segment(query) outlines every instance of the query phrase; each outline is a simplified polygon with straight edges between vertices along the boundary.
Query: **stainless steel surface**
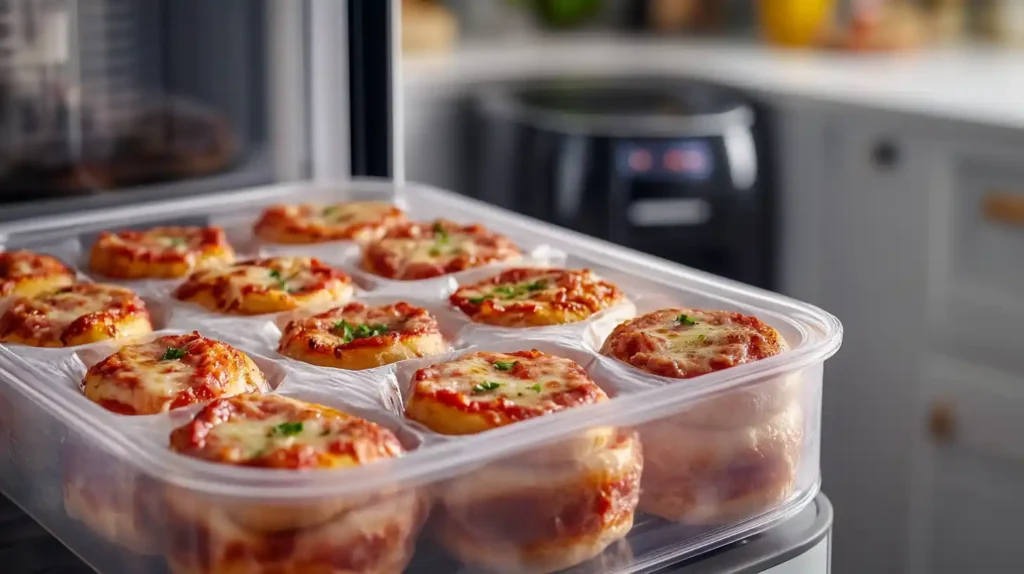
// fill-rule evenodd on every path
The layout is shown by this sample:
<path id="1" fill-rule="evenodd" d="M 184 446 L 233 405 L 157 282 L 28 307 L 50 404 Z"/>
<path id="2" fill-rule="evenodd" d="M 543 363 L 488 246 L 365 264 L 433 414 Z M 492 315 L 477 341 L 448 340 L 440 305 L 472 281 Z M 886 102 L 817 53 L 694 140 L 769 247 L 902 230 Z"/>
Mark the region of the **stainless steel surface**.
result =
<path id="1" fill-rule="evenodd" d="M 814 502 L 797 515 L 769 530 L 693 560 L 678 567 L 658 570 L 656 574 L 828 574 L 831 568 L 830 559 L 830 540 L 834 517 L 831 503 L 823 493 L 819 493 Z"/>

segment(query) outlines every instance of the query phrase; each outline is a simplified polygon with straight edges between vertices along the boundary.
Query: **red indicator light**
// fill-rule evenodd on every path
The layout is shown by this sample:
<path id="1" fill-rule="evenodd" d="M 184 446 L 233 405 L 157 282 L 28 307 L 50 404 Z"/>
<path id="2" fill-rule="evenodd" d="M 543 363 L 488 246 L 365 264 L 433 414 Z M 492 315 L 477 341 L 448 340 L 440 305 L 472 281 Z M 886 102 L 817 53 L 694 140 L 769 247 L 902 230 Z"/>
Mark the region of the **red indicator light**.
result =
<path id="1" fill-rule="evenodd" d="M 645 172 L 651 169 L 653 162 L 651 154 L 645 150 L 633 150 L 628 157 L 628 164 L 631 169 L 637 172 Z"/>
<path id="2" fill-rule="evenodd" d="M 663 160 L 666 169 L 671 171 L 680 173 L 685 172 L 704 172 L 706 160 L 704 154 L 695 150 L 688 150 L 672 149 L 665 153 Z"/>

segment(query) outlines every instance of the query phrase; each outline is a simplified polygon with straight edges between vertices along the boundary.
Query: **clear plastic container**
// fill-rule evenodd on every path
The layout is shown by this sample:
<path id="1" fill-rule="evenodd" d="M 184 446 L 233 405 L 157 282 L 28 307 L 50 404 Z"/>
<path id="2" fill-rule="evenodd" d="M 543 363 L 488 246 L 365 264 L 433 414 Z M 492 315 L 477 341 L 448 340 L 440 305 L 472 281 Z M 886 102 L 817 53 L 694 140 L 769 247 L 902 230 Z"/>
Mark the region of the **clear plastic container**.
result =
<path id="1" fill-rule="evenodd" d="M 447 355 L 409 360 L 365 371 L 345 371 L 303 364 L 275 352 L 283 316 L 223 317 L 169 298 L 174 281 L 132 282 L 158 313 L 158 334 L 194 329 L 247 352 L 266 374 L 273 393 L 331 406 L 381 424 L 394 432 L 409 453 L 397 459 L 349 469 L 299 472 L 223 466 L 186 457 L 169 450 L 169 432 L 195 415 L 198 405 L 152 416 L 124 417 L 107 411 L 85 398 L 78 385 L 88 366 L 115 350 L 116 341 L 59 350 L 0 345 L 0 489 L 99 572 L 401 572 L 470 572 L 487 563 L 501 571 L 646 572 L 756 533 L 798 512 L 816 496 L 819 483 L 820 412 L 823 362 L 840 348 L 842 329 L 836 318 L 812 306 L 686 268 L 426 186 L 360 181 L 334 184 L 290 184 L 16 223 L 0 229 L 3 249 L 25 248 L 52 253 L 78 264 L 98 231 L 179 223 L 222 225 L 241 255 L 284 250 L 314 254 L 351 274 L 362 289 L 355 297 L 372 302 L 407 300 L 432 310 L 453 348 Z M 251 236 L 251 225 L 266 204 L 382 197 L 399 203 L 416 221 L 443 217 L 465 223 L 480 223 L 517 241 L 534 264 L 591 269 L 623 290 L 630 301 L 583 322 L 553 327 L 506 329 L 473 325 L 446 301 L 457 285 L 496 272 L 494 267 L 423 281 L 381 281 L 357 269 L 358 247 L 342 242 L 305 248 L 262 245 Z M 441 436 L 401 416 L 415 369 L 475 350 L 514 351 L 536 349 L 575 360 L 612 399 L 466 436 Z M 673 305 L 735 311 L 760 318 L 782 334 L 790 349 L 776 356 L 683 381 L 652 376 L 597 352 L 617 321 Z M 598 453 L 592 437 L 602 436 Z"/>

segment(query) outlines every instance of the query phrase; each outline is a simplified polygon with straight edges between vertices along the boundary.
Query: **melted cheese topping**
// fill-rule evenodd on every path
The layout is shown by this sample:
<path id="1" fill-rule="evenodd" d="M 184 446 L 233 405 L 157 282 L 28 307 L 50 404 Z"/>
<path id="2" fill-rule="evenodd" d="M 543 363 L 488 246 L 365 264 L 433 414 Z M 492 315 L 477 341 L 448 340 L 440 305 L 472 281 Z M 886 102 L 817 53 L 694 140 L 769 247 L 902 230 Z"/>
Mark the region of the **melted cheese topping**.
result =
<path id="1" fill-rule="evenodd" d="M 161 278 L 169 279 L 181 277 L 198 268 L 229 263 L 234 260 L 234 253 L 222 229 L 215 227 L 158 227 L 143 231 L 128 230 L 115 233 L 103 232 L 91 250 L 89 264 L 91 271 L 107 276 L 128 279 Z"/>
<path id="2" fill-rule="evenodd" d="M 4 277 L 14 278 L 31 275 L 40 267 L 39 261 L 24 257 L 18 257 L 20 258 L 13 259 L 7 269 Z"/>
<path id="3" fill-rule="evenodd" d="M 186 335 L 174 335 L 161 337 L 149 343 L 125 346 L 109 357 L 90 368 L 83 382 L 83 391 L 89 399 L 122 414 L 155 414 L 210 399 L 266 389 L 268 385 L 261 371 L 241 352 L 222 342 L 204 338 L 197 333 Z"/>
<path id="4" fill-rule="evenodd" d="M 136 297 L 133 292 L 125 288 L 110 285 L 92 284 L 78 284 L 54 293 L 45 295 L 29 300 L 33 312 L 40 314 L 57 329 L 65 328 L 80 317 L 94 313 L 106 311 Z"/>
<path id="5" fill-rule="evenodd" d="M 193 291 L 204 288 L 217 291 L 219 307 L 225 309 L 233 307 L 251 293 L 278 292 L 285 294 L 292 294 L 315 291 L 328 288 L 327 282 L 331 279 L 341 283 L 344 276 L 344 283 L 350 282 L 347 277 L 339 273 L 332 277 L 325 276 L 325 268 L 313 259 L 306 257 L 276 257 L 261 260 L 241 262 L 228 266 L 202 270 L 192 274 L 185 284 L 178 288 L 178 298 L 188 298 Z"/>
<path id="6" fill-rule="evenodd" d="M 501 261 L 511 261 L 521 259 L 521 252 L 508 238 L 491 232 L 479 225 L 461 225 L 447 220 L 437 220 L 431 224 L 425 223 L 412 223 L 393 228 L 382 238 L 368 245 L 363 254 L 363 265 L 368 270 L 386 277 L 403 280 L 425 279 Z"/>
<path id="7" fill-rule="evenodd" d="M 326 451 L 337 438 L 336 434 L 325 427 L 321 418 L 301 421 L 292 421 L 288 416 L 281 414 L 262 419 L 248 419 L 234 418 L 212 428 L 210 434 L 211 438 L 226 445 L 233 445 L 242 451 L 241 457 L 256 458 L 271 450 L 290 449 L 298 445 L 311 448 L 317 451 Z M 351 466 L 354 461 L 348 460 L 346 466 Z"/>
<path id="8" fill-rule="evenodd" d="M 342 225 L 347 226 L 355 224 L 376 222 L 382 220 L 394 211 L 394 206 L 388 203 L 380 202 L 351 202 L 319 207 L 313 207 L 312 212 L 308 217 L 311 222 L 325 225 L 336 226 Z"/>
<path id="9" fill-rule="evenodd" d="M 47 301 L 51 307 L 46 313 L 46 317 L 57 324 L 66 326 L 76 319 L 84 315 L 101 311 L 107 309 L 111 300 L 109 296 L 90 297 L 77 293 L 69 292 L 51 296 Z"/>
<path id="10" fill-rule="evenodd" d="M 374 423 L 323 406 L 276 395 L 247 394 L 216 401 L 205 408 L 189 423 L 175 430 L 170 437 L 173 450 L 195 457 L 222 463 L 279 468 L 327 468 L 350 467 L 400 455 L 404 451 L 394 434 Z"/>
<path id="11" fill-rule="evenodd" d="M 150 344 L 148 349 L 136 348 L 129 352 L 125 358 L 128 363 L 134 362 L 140 374 L 141 385 L 145 392 L 156 396 L 169 397 L 185 389 L 190 387 L 196 372 L 195 366 L 179 360 L 160 360 L 160 356 L 166 351 L 166 346 L 157 344 Z M 243 392 L 243 389 L 235 392 Z"/>
<path id="12" fill-rule="evenodd" d="M 488 403 L 504 399 L 521 406 L 531 407 L 546 405 L 553 395 L 563 393 L 574 385 L 563 377 L 564 371 L 558 368 L 559 364 L 546 361 L 532 361 L 508 355 L 502 355 L 497 361 L 480 356 L 470 356 L 455 362 L 445 364 L 441 371 L 441 378 L 432 384 L 433 390 L 445 390 L 464 395 L 468 401 Z M 531 369 L 530 376 L 526 378 L 511 375 L 514 368 L 517 372 L 523 367 Z M 505 371 L 498 369 L 495 363 L 503 360 L 507 363 L 515 366 Z"/>
<path id="13" fill-rule="evenodd" d="M 495 282 L 488 280 L 458 289 L 457 295 L 471 301 L 476 300 L 488 300 L 500 302 L 511 301 L 526 303 L 538 303 L 550 302 L 562 289 L 558 284 L 559 272 L 545 272 L 525 277 L 521 280 Z"/>
<path id="14" fill-rule="evenodd" d="M 240 265 L 215 276 L 228 277 L 230 285 L 237 290 L 248 287 L 266 290 L 278 290 L 286 292 L 300 290 L 309 285 L 316 283 L 316 277 L 311 274 L 309 269 L 298 265 L 286 265 L 276 269 L 267 265 Z"/>
<path id="15" fill-rule="evenodd" d="M 194 259 L 201 256 L 205 250 L 217 250 L 230 251 L 224 231 L 217 227 L 158 227 L 143 231 L 124 231 L 116 233 L 106 232 L 102 233 L 94 249 L 105 250 L 115 250 L 120 249 L 137 257 L 148 259 Z"/>
<path id="16" fill-rule="evenodd" d="M 389 227 L 406 220 L 404 213 L 393 204 L 368 201 L 343 203 L 325 206 L 312 204 L 272 206 L 264 211 L 254 228 L 256 234 L 269 241 L 298 244 L 350 239 L 364 241 L 380 237 Z"/>
<path id="17" fill-rule="evenodd" d="M 189 238 L 182 234 L 164 234 L 158 231 L 151 231 L 143 233 L 132 239 L 119 235 L 112 234 L 104 241 L 112 246 L 123 246 L 157 254 L 170 253 L 185 256 L 190 252 Z"/>
<path id="18" fill-rule="evenodd" d="M 59 346 L 83 344 L 105 339 L 150 332 L 152 327 L 144 302 L 129 289 L 111 285 L 88 283 L 76 283 L 53 292 L 31 298 L 19 298 L 0 318 L 0 340 L 38 346 Z"/>
<path id="19" fill-rule="evenodd" d="M 749 326 L 726 322 L 718 324 L 710 322 L 705 314 L 696 311 L 691 318 L 697 323 L 693 325 L 684 324 L 674 320 L 663 326 L 645 330 L 646 333 L 662 340 L 668 353 L 675 357 L 705 364 L 709 363 L 715 356 L 723 355 L 732 357 L 739 363 L 748 362 L 751 358 L 747 342 L 751 332 Z"/>
<path id="20" fill-rule="evenodd" d="M 444 243 L 431 238 L 392 238 L 380 240 L 379 246 L 403 259 L 406 263 L 443 262 L 462 256 L 475 256 L 481 251 L 474 236 L 462 234 L 450 234 Z"/>
<path id="21" fill-rule="evenodd" d="M 413 376 L 413 390 L 406 407 L 406 416 L 444 434 L 466 434 L 538 416 L 576 406 L 606 400 L 607 396 L 576 362 L 534 350 L 514 353 L 475 352 L 452 361 L 421 369 Z"/>
<path id="22" fill-rule="evenodd" d="M 45 290 L 53 289 L 72 284 L 75 280 L 75 275 L 73 271 L 57 258 L 47 255 L 22 250 L 0 253 L 0 296 L 15 294 L 33 296 Z"/>
<path id="23" fill-rule="evenodd" d="M 402 302 L 379 306 L 369 306 L 359 301 L 305 318 L 290 321 L 283 330 L 278 349 L 281 354 L 307 363 L 334 368 L 358 370 L 373 368 L 407 359 L 443 353 L 449 346 L 440 331 L 437 321 L 427 310 Z"/>
<path id="24" fill-rule="evenodd" d="M 601 280 L 589 270 L 542 269 L 536 268 L 512 268 L 474 284 L 461 287 L 450 297 L 450 303 L 459 308 L 475 322 L 514 328 L 565 324 L 583 320 L 622 301 L 625 297 L 616 286 Z"/>
<path id="25" fill-rule="evenodd" d="M 743 329 L 727 325 L 715 325 L 705 322 L 699 322 L 695 325 L 682 325 L 675 321 L 664 326 L 645 330 L 646 333 L 662 340 L 665 346 L 672 354 L 681 355 L 708 356 L 716 352 L 721 352 L 728 349 L 745 358 L 746 350 L 740 342 L 731 342 L 737 340 L 733 335 L 742 335 Z"/>
<path id="26" fill-rule="evenodd" d="M 0 279 L 16 279 L 21 277 L 35 275 L 41 272 L 61 272 L 70 273 L 70 269 L 58 259 L 49 255 L 20 250 L 0 253 Z"/>
<path id="27" fill-rule="evenodd" d="M 657 311 L 636 319 L 617 328 L 605 343 L 602 353 L 614 356 L 657 374 L 679 378 L 686 378 L 757 360 L 785 351 L 788 345 L 773 329 L 757 319 L 736 313 L 681 308 Z"/>
<path id="28" fill-rule="evenodd" d="M 35 262 L 24 258 L 20 258 L 12 261 L 12 263 L 7 269 L 6 277 L 16 277 L 30 275 L 37 265 Z"/>
<path id="29" fill-rule="evenodd" d="M 366 343 L 387 344 L 405 337 L 440 332 L 435 318 L 427 310 L 401 302 L 380 306 L 370 306 L 360 302 L 353 302 L 344 306 L 331 309 L 304 319 L 290 321 L 283 331 L 280 350 L 284 349 L 292 338 L 303 337 L 313 339 L 303 345 L 312 350 L 324 347 L 347 346 L 361 346 Z"/>

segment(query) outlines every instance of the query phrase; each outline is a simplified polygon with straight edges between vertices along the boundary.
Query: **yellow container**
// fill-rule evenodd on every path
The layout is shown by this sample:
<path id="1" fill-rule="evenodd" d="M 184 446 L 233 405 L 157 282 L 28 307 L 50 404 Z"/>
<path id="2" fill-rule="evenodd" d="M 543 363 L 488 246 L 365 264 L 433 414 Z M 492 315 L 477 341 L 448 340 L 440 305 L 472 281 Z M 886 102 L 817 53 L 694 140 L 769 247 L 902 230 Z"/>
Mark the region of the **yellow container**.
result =
<path id="1" fill-rule="evenodd" d="M 836 0 L 758 0 L 758 10 L 762 37 L 771 43 L 790 47 L 805 47 L 814 44 L 821 36 L 834 17 L 836 4 Z"/>

